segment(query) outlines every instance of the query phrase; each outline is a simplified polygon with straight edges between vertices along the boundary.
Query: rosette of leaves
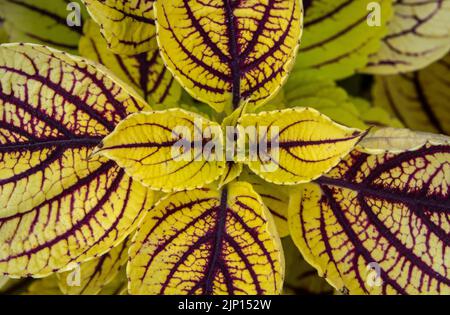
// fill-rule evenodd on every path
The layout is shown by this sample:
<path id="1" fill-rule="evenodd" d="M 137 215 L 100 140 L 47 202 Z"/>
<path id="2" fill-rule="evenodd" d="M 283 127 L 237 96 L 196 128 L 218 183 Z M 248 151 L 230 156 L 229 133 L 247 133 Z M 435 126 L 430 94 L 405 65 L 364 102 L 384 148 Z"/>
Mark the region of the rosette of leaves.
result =
<path id="1" fill-rule="evenodd" d="M 450 293 L 449 209 L 450 155 L 449 138 L 383 126 L 401 126 L 392 117 L 361 99 L 352 97 L 328 79 L 342 78 L 367 65 L 369 55 L 378 51 L 374 43 L 388 31 L 383 27 L 373 32 L 361 46 L 362 61 L 352 61 L 361 51 L 351 46 L 352 54 L 341 51 L 344 61 L 336 66 L 328 53 L 330 68 L 317 67 L 321 73 L 337 73 L 332 76 L 316 73 L 307 62 L 307 46 L 299 46 L 302 33 L 307 44 L 323 24 L 333 41 L 329 49 L 345 47 L 352 37 L 342 31 L 342 46 L 334 24 L 343 18 L 327 19 L 327 15 L 349 15 L 362 25 L 362 1 L 347 2 L 313 1 L 305 3 L 312 16 L 304 18 L 300 0 L 268 1 L 108 1 L 84 0 L 92 19 L 85 23 L 78 37 L 80 57 L 37 44 L 5 44 L 0 46 L 0 263 L 1 285 L 6 285 L 10 278 L 43 277 L 26 287 L 25 293 L 114 294 L 282 294 L 285 275 L 285 256 L 280 238 L 290 234 L 302 256 L 300 269 L 310 266 L 335 289 L 353 294 L 420 293 Z M 225 144 L 232 139 L 246 147 L 252 140 L 243 132 L 230 135 L 228 126 L 240 131 L 254 127 L 267 127 L 258 143 L 268 148 L 264 155 L 251 160 L 248 150 L 232 152 L 229 160 Z M 43 14 L 47 18 L 57 17 L 22 0 L 1 0 L 2 17 L 8 17 L 7 4 Z M 29 28 L 25 40 L 58 47 L 33 35 Z M 375 280 L 367 267 L 375 262 L 379 268 Z M 393 5 L 388 0 L 378 2 L 387 8 L 386 20 Z M 299 72 L 282 88 L 293 67 Z M 327 50 L 328 40 L 310 46 Z M 322 282 L 319 289 L 330 293 L 328 285 Z M 354 34 L 365 33 L 363 25 Z M 78 277 L 79 286 L 69 285 Z M 322 58 L 318 51 L 309 57 Z"/>

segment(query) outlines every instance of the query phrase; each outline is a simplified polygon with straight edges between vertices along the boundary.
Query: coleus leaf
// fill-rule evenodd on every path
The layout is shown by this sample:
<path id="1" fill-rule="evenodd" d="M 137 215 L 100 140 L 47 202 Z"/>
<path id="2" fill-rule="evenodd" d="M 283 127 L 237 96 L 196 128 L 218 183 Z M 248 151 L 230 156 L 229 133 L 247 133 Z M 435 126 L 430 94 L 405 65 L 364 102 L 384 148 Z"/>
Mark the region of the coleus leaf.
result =
<path id="1" fill-rule="evenodd" d="M 84 263 L 75 269 L 62 273 L 57 274 L 59 287 L 64 294 L 75 295 L 94 295 L 99 293 L 107 285 L 113 281 L 118 274 L 121 268 L 127 261 L 130 241 L 127 239 L 120 244 L 112 249 L 107 253 L 99 257 Z M 76 272 L 79 272 L 80 283 L 72 286 L 70 281 Z"/>
<path id="2" fill-rule="evenodd" d="M 328 284 L 324 278 L 320 277 L 312 266 L 306 262 L 290 237 L 285 237 L 282 242 L 286 263 L 286 272 L 284 284 L 285 292 L 289 294 L 304 295 L 327 295 L 335 293 L 333 287 Z"/>
<path id="3" fill-rule="evenodd" d="M 4 276 L 0 276 L 0 294 L 1 292 L 1 291 L 6 284 L 8 283 L 9 279 L 9 278 Z"/>
<path id="4" fill-rule="evenodd" d="M 220 125 L 196 114 L 175 108 L 164 111 L 143 112 L 131 115 L 121 122 L 112 133 L 102 140 L 94 154 L 100 154 L 114 161 L 128 173 L 132 178 L 153 189 L 168 192 L 185 189 L 191 189 L 201 187 L 219 178 L 223 171 L 225 163 L 223 159 L 216 159 L 214 155 L 217 151 L 222 150 L 224 141 Z M 208 153 L 206 149 L 206 134 L 211 134 L 210 140 L 217 144 L 217 148 L 213 148 Z"/>
<path id="5" fill-rule="evenodd" d="M 206 188 L 174 193 L 161 201 L 151 210 L 135 236 L 129 252 L 130 260 L 127 268 L 130 294 L 277 294 L 281 292 L 284 273 L 284 263 L 281 243 L 271 218 L 261 199 L 248 183 L 234 182 L 221 190 Z"/>
<path id="6" fill-rule="evenodd" d="M 450 2 L 443 0 L 429 1 L 419 0 L 411 1 L 393 0 L 394 16 L 389 23 L 389 32 L 382 42 L 382 46 L 378 52 L 370 57 L 369 63 L 364 71 L 369 73 L 378 74 L 395 74 L 414 71 L 425 67 L 443 57 L 450 50 L 450 25 L 448 22 L 450 18 Z"/>
<path id="7" fill-rule="evenodd" d="M 146 107 L 144 101 L 121 84 L 114 76 L 99 65 L 41 46 L 29 44 L 9 44 L 0 46 L 0 243 L 0 273 L 17 277 L 32 276 L 44 276 L 56 271 L 73 268 L 77 264 L 107 251 L 118 244 L 133 230 L 152 202 L 152 192 L 132 180 L 114 162 L 99 158 L 89 158 L 93 150 L 103 137 L 113 130 L 116 124 L 130 113 Z"/>
<path id="8" fill-rule="evenodd" d="M 30 42 L 49 46 L 74 53 L 78 52 L 78 44 L 82 31 L 82 26 L 69 26 L 67 20 L 70 13 L 75 11 L 68 11 L 68 1 L 62 0 L 0 0 L 0 16 L 3 16 L 5 30 L 9 37 L 9 41 L 14 42 Z M 80 1 L 74 0 L 73 3 L 78 4 L 81 10 L 81 24 L 86 19 L 87 13 Z"/>
<path id="9" fill-rule="evenodd" d="M 177 104 L 181 96 L 182 88 L 165 66 L 160 56 L 158 46 L 155 38 L 149 45 L 148 52 L 131 56 L 117 55 L 108 49 L 106 40 L 101 36 L 99 26 L 91 20 L 85 23 L 83 30 L 84 33 L 80 40 L 79 47 L 80 55 L 94 61 L 101 63 L 119 77 L 130 85 L 144 97 L 151 105 L 160 104 L 168 104 L 173 105 Z"/>
<path id="10" fill-rule="evenodd" d="M 310 107 L 316 109 L 333 120 L 339 123 L 352 128 L 366 129 L 372 126 L 381 127 L 383 126 L 404 127 L 392 114 L 380 107 L 373 107 L 370 103 L 363 99 L 350 96 L 344 89 L 336 85 L 336 83 L 330 80 L 311 79 L 307 80 L 303 78 L 296 76 L 287 83 L 285 87 L 285 102 L 291 107 Z"/>
<path id="11" fill-rule="evenodd" d="M 450 69 L 450 53 L 445 58 L 420 71 L 412 73 L 389 76 L 376 76 L 376 80 L 372 92 L 375 106 L 379 106 L 387 109 L 394 113 L 408 128 L 429 132 L 436 132 L 450 135 L 450 118 L 448 114 L 450 110 L 450 90 L 448 89 Z"/>
<path id="12" fill-rule="evenodd" d="M 334 122 L 314 109 L 308 108 L 292 108 L 284 110 L 254 114 L 246 114 L 238 122 L 244 128 L 255 126 L 262 126 L 267 127 L 267 131 L 258 139 L 258 143 L 266 143 L 267 153 L 262 158 L 260 153 L 256 160 L 247 155 L 245 162 L 253 172 L 269 182 L 284 185 L 293 185 L 310 181 L 324 174 L 337 164 L 346 155 L 351 151 L 365 133 L 359 130 L 345 127 Z M 272 148 L 272 143 L 277 143 L 277 147 Z"/>
<path id="13" fill-rule="evenodd" d="M 126 274 L 126 270 L 125 266 L 123 266 L 113 280 L 103 288 L 99 294 L 102 295 L 127 295 L 128 293 L 128 280 Z"/>
<path id="14" fill-rule="evenodd" d="M 25 292 L 22 293 L 25 295 L 61 295 L 62 293 L 58 286 L 58 282 L 56 274 L 54 274 L 47 277 L 41 279 L 35 280 L 28 286 Z"/>
<path id="15" fill-rule="evenodd" d="M 350 97 L 349 101 L 356 107 L 359 113 L 359 118 L 368 126 L 379 128 L 387 127 L 400 128 L 405 126 L 392 114 L 387 110 L 380 107 L 377 107 L 365 99 L 358 97 Z M 351 125 L 350 125 L 352 127 L 356 127 Z"/>
<path id="16" fill-rule="evenodd" d="M 115 53 L 123 55 L 134 55 L 146 52 L 152 50 L 154 40 L 156 36 L 155 22 L 153 8 L 155 0 L 130 0 L 126 1 L 118 0 L 81 0 L 86 6 L 91 17 L 100 25 L 102 33 L 108 43 L 108 47 Z"/>
<path id="17" fill-rule="evenodd" d="M 357 70 L 364 68 L 367 64 L 369 55 L 378 51 L 381 39 L 387 32 L 386 24 L 392 13 L 392 0 L 356 0 L 352 1 L 344 0 L 312 0 L 305 11 L 304 34 L 298 57 L 293 71 L 294 75 L 298 73 L 303 76 L 312 76 L 336 80 L 351 76 Z M 380 26 L 373 26 L 368 21 L 368 4 L 377 4 L 381 7 Z"/>
<path id="18" fill-rule="evenodd" d="M 219 1 L 213 4 L 196 1 L 185 1 L 181 0 L 167 1 L 156 1 L 157 35 L 162 56 L 170 70 L 188 92 L 196 98 L 220 112 L 224 110 L 228 113 L 240 106 L 243 100 L 248 100 L 253 107 L 261 106 L 275 95 L 286 79 L 296 56 L 302 25 L 302 6 L 300 0 L 270 1 L 255 0 L 243 2 L 236 2 L 229 0 Z"/>
<path id="19" fill-rule="evenodd" d="M 239 176 L 239 181 L 244 181 L 250 183 L 255 191 L 261 198 L 264 204 L 272 215 L 273 218 L 276 225 L 279 236 L 283 238 L 289 235 L 289 229 L 287 220 L 289 200 L 289 189 L 284 186 L 276 185 L 269 183 L 247 170 Z"/>
<path id="20" fill-rule="evenodd" d="M 314 183 L 303 185 L 298 193 L 292 195 L 289 210 L 289 221 L 291 233 L 296 244 L 307 261 L 317 269 L 336 289 L 345 291 L 351 294 L 387 294 L 450 293 L 450 268 L 448 264 L 450 249 L 450 200 L 449 196 L 450 178 L 450 147 L 428 145 L 418 150 L 397 154 L 370 155 L 356 151 L 351 154 L 328 174 Z M 378 277 L 373 276 L 378 266 Z"/>
<path id="21" fill-rule="evenodd" d="M 416 150 L 428 144 L 435 145 L 450 145 L 450 137 L 445 136 L 443 135 L 412 131 L 408 129 L 389 128 L 382 128 L 368 133 L 358 144 L 358 150 L 373 154 L 379 154 L 388 152 L 391 153 L 399 153 Z"/>

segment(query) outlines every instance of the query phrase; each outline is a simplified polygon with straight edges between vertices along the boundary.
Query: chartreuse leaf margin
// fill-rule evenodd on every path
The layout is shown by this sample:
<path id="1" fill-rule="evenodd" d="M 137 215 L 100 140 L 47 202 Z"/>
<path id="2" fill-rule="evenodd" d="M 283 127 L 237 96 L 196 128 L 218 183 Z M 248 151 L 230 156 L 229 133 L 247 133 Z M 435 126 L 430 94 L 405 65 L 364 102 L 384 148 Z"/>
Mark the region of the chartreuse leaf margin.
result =
<path id="1" fill-rule="evenodd" d="M 33 41 L 84 56 L 80 57 L 36 44 L 3 44 L 0 48 L 0 285 L 7 287 L 12 278 L 45 277 L 28 285 L 24 293 L 73 294 L 269 294 L 308 291 L 331 293 L 331 287 L 316 276 L 315 271 L 337 291 L 354 294 L 450 294 L 449 198 L 450 168 L 449 137 L 426 132 L 447 133 L 446 120 L 448 58 L 439 59 L 448 52 L 447 27 L 438 27 L 449 13 L 445 2 L 425 3 L 419 13 L 412 4 L 387 0 L 327 1 L 267 1 L 149 1 L 83 0 L 92 20 L 82 13 L 83 27 L 66 27 L 64 1 L 57 0 L 44 10 L 40 1 L 0 0 L 0 12 L 9 41 Z M 357 72 L 376 73 L 372 106 L 362 83 L 359 95 L 352 96 L 334 80 L 345 78 Z M 228 141 L 244 145 L 238 151 L 229 150 Z M 421 27 L 409 30 L 411 17 Z M 70 283 L 79 274 L 79 287 Z M 419 133 L 402 127 L 427 130 Z M 285 271 L 285 256 L 291 270 Z M 416 52 L 419 45 L 430 49 Z M 250 133 L 253 127 L 265 132 Z M 299 267 L 292 271 L 292 260 Z M 359 83 L 367 77 L 356 76 Z M 26 17 L 28 23 L 16 23 Z"/>

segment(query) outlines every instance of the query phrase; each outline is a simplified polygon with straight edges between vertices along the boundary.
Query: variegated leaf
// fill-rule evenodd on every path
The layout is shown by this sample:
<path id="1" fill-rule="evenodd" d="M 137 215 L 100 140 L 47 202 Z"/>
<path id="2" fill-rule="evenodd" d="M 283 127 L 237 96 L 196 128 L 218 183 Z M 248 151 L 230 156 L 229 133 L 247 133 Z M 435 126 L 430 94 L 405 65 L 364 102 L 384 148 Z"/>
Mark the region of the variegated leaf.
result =
<path id="1" fill-rule="evenodd" d="M 0 274 L 19 276 L 42 276 L 65 269 L 105 252 L 122 241 L 135 227 L 152 202 L 152 193 L 137 182 L 132 181 L 114 162 L 99 158 L 89 158 L 94 148 L 127 114 L 141 109 L 146 105 L 139 97 L 130 92 L 109 72 L 80 58 L 71 56 L 42 46 L 27 44 L 0 45 Z"/>
<path id="2" fill-rule="evenodd" d="M 92 18 L 100 25 L 102 33 L 108 43 L 108 47 L 115 53 L 123 55 L 134 55 L 150 51 L 156 36 L 155 22 L 153 9 L 155 0 L 81 0 L 86 6 Z"/>
<path id="3" fill-rule="evenodd" d="M 315 109 L 339 123 L 349 127 L 355 128 L 366 129 L 371 126 L 380 127 L 386 126 L 399 127 L 404 127 L 395 117 L 383 108 L 372 106 L 370 103 L 363 99 L 349 96 L 347 92 L 342 88 L 337 86 L 335 82 L 328 80 L 313 79 L 305 80 L 298 76 L 294 76 L 285 86 L 285 96 L 288 107 L 310 107 Z"/>
<path id="4" fill-rule="evenodd" d="M 293 185 L 310 181 L 324 174 L 337 164 L 346 155 L 351 151 L 365 133 L 357 129 L 348 128 L 335 123 L 327 117 L 310 108 L 293 108 L 284 110 L 255 114 L 246 114 L 239 121 L 239 125 L 244 128 L 249 136 L 249 145 L 258 146 L 258 152 L 249 152 L 244 161 L 252 171 L 267 181 L 277 184 L 288 185 Z M 256 126 L 257 135 L 248 134 L 246 128 Z"/>
<path id="5" fill-rule="evenodd" d="M 450 197 L 450 146 L 427 146 L 418 150 L 397 154 L 370 155 L 355 151 L 351 154 L 327 175 L 318 179 L 316 183 L 303 185 L 300 190 L 292 196 L 289 211 L 290 230 L 296 244 L 307 261 L 313 265 L 336 289 L 354 294 L 450 294 Z"/>
<path id="6" fill-rule="evenodd" d="M 249 100 L 252 106 L 257 107 L 262 105 L 275 95 L 286 79 L 296 56 L 302 25 L 302 6 L 299 0 L 278 1 L 274 0 L 254 0 L 242 2 L 234 2 L 230 0 L 220 0 L 207 2 L 175 0 L 171 1 L 158 0 L 156 4 L 158 39 L 162 55 L 168 67 L 185 88 L 196 98 L 206 103 L 220 112 L 224 110 L 229 113 L 240 105 L 243 100 Z"/>
<path id="7" fill-rule="evenodd" d="M 421 0 L 411 0 L 407 1 L 399 0 L 394 0 L 394 17 L 389 23 L 389 32 L 383 40 L 380 50 L 370 58 L 369 63 L 364 71 L 369 73 L 378 74 L 395 74 L 409 72 L 421 69 L 443 57 L 450 49 L 450 2 L 447 0 L 437 0 L 433 1 Z"/>
<path id="8" fill-rule="evenodd" d="M 427 144 L 436 145 L 450 145 L 450 137 L 442 135 L 422 132 L 417 132 L 406 129 L 390 128 L 388 127 L 369 132 L 358 144 L 357 149 L 371 154 L 379 154 L 388 152 L 391 153 L 401 153 L 401 152 L 417 150 Z"/>
<path id="9" fill-rule="evenodd" d="M 450 108 L 450 82 L 449 78 L 450 72 L 450 53 L 445 58 L 420 71 L 411 73 L 389 76 L 377 76 L 374 87 L 372 92 L 375 106 L 386 108 L 396 115 L 404 124 L 408 128 L 429 132 L 435 132 L 450 135 L 450 115 L 448 115 Z"/>
<path id="10" fill-rule="evenodd" d="M 99 293 L 118 276 L 119 270 L 127 262 L 128 254 L 128 248 L 130 243 L 128 239 L 126 239 L 120 244 L 112 249 L 107 253 L 99 257 L 84 263 L 78 266 L 73 270 L 58 274 L 58 283 L 59 287 L 64 294 L 75 295 L 94 295 Z M 79 276 L 79 282 L 74 286 L 71 282 L 73 276 Z"/>
<path id="11" fill-rule="evenodd" d="M 369 55 L 378 51 L 381 39 L 387 32 L 386 25 L 392 15 L 392 0 L 387 0 L 314 0 L 306 2 L 304 29 L 304 34 L 298 57 L 292 74 L 304 76 L 313 76 L 325 79 L 340 79 L 351 76 L 355 71 L 365 67 L 369 59 Z M 374 16 L 369 15 L 375 7 Z"/>
<path id="12" fill-rule="evenodd" d="M 132 56 L 117 55 L 110 51 L 105 40 L 101 35 L 99 26 L 90 19 L 84 26 L 84 33 L 80 41 L 79 48 L 80 54 L 84 57 L 98 62 L 102 64 L 123 80 L 129 84 L 137 91 L 152 105 L 160 104 L 173 105 L 177 105 L 182 93 L 181 87 L 165 66 L 160 56 L 157 44 L 156 39 L 153 40 L 148 52 Z"/>
<path id="13" fill-rule="evenodd" d="M 259 197 L 248 183 L 234 182 L 220 191 L 208 188 L 177 192 L 162 200 L 151 210 L 135 236 L 130 249 L 130 261 L 127 268 L 130 294 L 277 294 L 281 292 L 284 273 L 284 263 L 281 243 L 270 215 Z"/>
<path id="14" fill-rule="evenodd" d="M 78 44 L 82 31 L 82 25 L 87 16 L 87 12 L 79 0 L 68 1 L 64 0 L 0 0 L 0 15 L 4 20 L 4 27 L 10 42 L 27 42 L 41 44 L 49 46 L 74 53 L 78 52 Z M 79 22 L 79 25 L 69 26 L 68 21 L 72 23 Z M 80 20 L 78 21 L 78 13 Z"/>
<path id="15" fill-rule="evenodd" d="M 259 194 L 264 204 L 271 214 L 277 227 L 278 233 L 282 238 L 289 235 L 289 231 L 287 218 L 289 199 L 289 189 L 285 186 L 276 185 L 266 182 L 256 175 L 246 170 L 239 176 L 239 180 L 247 182 L 251 184 L 255 192 Z"/>
<path id="16" fill-rule="evenodd" d="M 290 237 L 286 237 L 282 241 L 286 262 L 286 275 L 284 284 L 285 292 L 300 295 L 328 295 L 333 294 L 334 291 L 332 286 L 326 282 L 326 280 L 318 275 L 316 270 L 307 262 L 304 259 Z"/>
<path id="17" fill-rule="evenodd" d="M 170 109 L 165 111 L 144 112 L 131 115 L 119 124 L 115 130 L 100 143 L 95 152 L 115 161 L 121 167 L 134 179 L 153 189 L 168 192 L 179 190 L 197 188 L 214 181 L 223 173 L 225 163 L 222 154 L 224 140 L 220 125 L 210 121 L 199 115 L 179 109 Z"/>

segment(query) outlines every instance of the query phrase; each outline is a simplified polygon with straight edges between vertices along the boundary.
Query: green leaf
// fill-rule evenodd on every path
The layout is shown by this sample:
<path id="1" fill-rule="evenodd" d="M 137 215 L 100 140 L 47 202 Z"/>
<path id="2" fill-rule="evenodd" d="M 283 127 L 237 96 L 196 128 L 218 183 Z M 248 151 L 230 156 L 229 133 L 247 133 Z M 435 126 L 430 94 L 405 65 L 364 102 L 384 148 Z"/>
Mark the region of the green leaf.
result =
<path id="1" fill-rule="evenodd" d="M 85 24 L 79 46 L 79 51 L 82 56 L 102 64 L 137 91 L 153 106 L 157 104 L 163 104 L 165 107 L 177 105 L 181 96 L 182 88 L 174 78 L 165 66 L 163 61 L 159 54 L 156 38 L 151 41 L 148 52 L 137 55 L 130 56 L 118 55 L 108 49 L 106 40 L 102 37 L 99 26 L 90 19 Z"/>
<path id="2" fill-rule="evenodd" d="M 443 57 L 450 50 L 450 2 L 445 0 L 427 1 L 413 1 L 393 0 L 394 17 L 389 23 L 389 31 L 387 35 L 383 40 L 380 50 L 375 54 L 370 57 L 369 63 L 363 72 L 375 74 L 396 74 L 414 71 L 425 67 Z"/>
<path id="3" fill-rule="evenodd" d="M 391 15 L 392 0 L 356 0 L 352 1 L 344 0 L 313 0 L 305 12 L 304 33 L 298 56 L 293 72 L 294 74 L 298 73 L 303 76 L 313 76 L 325 79 L 342 79 L 351 75 L 356 71 L 365 67 L 368 61 L 368 55 L 377 52 L 380 46 L 380 41 L 387 32 L 386 24 Z M 381 6 L 380 26 L 370 26 L 367 21 L 369 12 L 367 8 L 372 2 Z"/>
<path id="4" fill-rule="evenodd" d="M 411 129 L 429 132 L 435 132 L 450 135 L 450 91 L 449 87 L 450 63 L 450 53 L 446 57 L 424 69 L 417 72 L 390 76 L 377 76 L 375 82 L 372 92 L 375 106 L 377 106 L 388 110 L 399 118 L 405 126 Z"/>
<path id="5" fill-rule="evenodd" d="M 73 53 L 77 53 L 79 40 L 82 33 L 82 24 L 85 20 L 87 16 L 87 12 L 79 0 L 71 1 L 80 8 L 81 18 L 81 26 L 69 26 L 67 22 L 68 16 L 75 11 L 68 9 L 68 1 L 64 0 L 0 0 L 0 15 L 4 20 L 4 28 L 9 37 L 9 42 L 25 42 L 41 44 Z"/>

